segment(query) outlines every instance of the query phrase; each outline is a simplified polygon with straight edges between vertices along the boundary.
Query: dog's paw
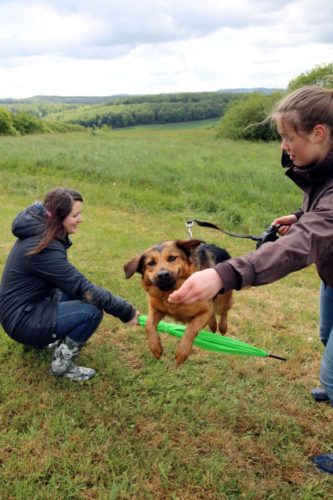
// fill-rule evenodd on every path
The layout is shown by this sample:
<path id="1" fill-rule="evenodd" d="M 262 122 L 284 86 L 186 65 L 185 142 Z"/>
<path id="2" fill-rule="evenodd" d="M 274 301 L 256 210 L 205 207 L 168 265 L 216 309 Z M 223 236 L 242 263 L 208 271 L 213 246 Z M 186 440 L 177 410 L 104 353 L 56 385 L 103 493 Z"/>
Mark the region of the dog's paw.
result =
<path id="1" fill-rule="evenodd" d="M 227 333 L 228 327 L 227 319 L 225 318 L 221 318 L 220 323 L 219 321 L 218 329 L 221 334 L 224 335 Z"/>
<path id="2" fill-rule="evenodd" d="M 209 321 L 209 327 L 211 331 L 211 332 L 216 333 L 217 329 L 217 322 L 215 318 L 214 318 Z"/>
<path id="3" fill-rule="evenodd" d="M 190 354 L 191 350 L 191 345 L 190 347 L 181 345 L 179 345 L 177 349 L 175 357 L 176 363 L 177 367 L 178 366 L 186 361 Z"/>
<path id="4" fill-rule="evenodd" d="M 160 359 L 163 353 L 163 349 L 161 343 L 159 342 L 153 341 L 149 341 L 149 347 L 152 353 L 156 359 Z"/>

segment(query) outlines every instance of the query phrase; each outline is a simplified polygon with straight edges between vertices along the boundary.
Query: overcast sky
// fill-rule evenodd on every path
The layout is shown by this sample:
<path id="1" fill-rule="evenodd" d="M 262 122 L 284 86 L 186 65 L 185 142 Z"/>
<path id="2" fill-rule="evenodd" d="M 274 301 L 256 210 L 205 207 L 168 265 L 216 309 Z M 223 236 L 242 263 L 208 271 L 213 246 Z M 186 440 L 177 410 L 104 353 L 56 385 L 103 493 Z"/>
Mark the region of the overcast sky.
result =
<path id="1" fill-rule="evenodd" d="M 178 92 L 211 91 L 229 88 L 259 87 L 284 88 L 291 79 L 319 65 L 333 63 L 333 0 L 35 0 L 0 0 L 0 97 L 27 97 L 35 95 L 77 95 L 81 96 Z"/>

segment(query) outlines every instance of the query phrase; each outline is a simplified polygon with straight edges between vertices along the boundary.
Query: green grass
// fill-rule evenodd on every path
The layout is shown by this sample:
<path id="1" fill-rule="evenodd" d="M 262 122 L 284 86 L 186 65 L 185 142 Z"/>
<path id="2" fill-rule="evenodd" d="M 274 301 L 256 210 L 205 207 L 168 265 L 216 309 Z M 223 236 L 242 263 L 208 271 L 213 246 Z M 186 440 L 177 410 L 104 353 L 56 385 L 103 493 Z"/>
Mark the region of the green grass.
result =
<path id="1" fill-rule="evenodd" d="M 119 130 L 121 131 L 124 130 L 124 131 L 137 129 L 142 130 L 146 130 L 150 131 L 155 130 L 176 130 L 197 129 L 217 127 L 220 122 L 220 118 L 214 118 L 216 119 L 211 119 L 191 121 L 174 123 L 167 124 L 149 125 L 143 125 L 132 127 L 125 127 Z"/>
<path id="2" fill-rule="evenodd" d="M 287 358 L 286 363 L 264 358 L 221 355 L 194 348 L 190 359 L 177 370 L 173 364 L 177 339 L 161 333 L 166 355 L 157 362 L 148 351 L 143 328 L 127 327 L 110 316 L 106 317 L 80 356 L 80 362 L 97 370 L 97 378 L 82 385 L 49 376 L 50 355 L 45 352 L 25 351 L 1 332 L 0 344 L 0 498 L 11 499 L 234 499 L 325 499 L 333 496 L 333 477 L 318 472 L 310 462 L 311 455 L 333 449 L 332 408 L 312 403 L 308 390 L 317 384 L 322 349 L 318 337 L 318 278 L 313 266 L 269 286 L 237 292 L 231 313 L 229 335 Z M 84 221 L 70 251 L 70 259 L 90 279 L 135 303 L 143 314 L 148 310 L 138 274 L 128 280 L 124 279 L 122 267 L 126 261 L 156 241 L 187 237 L 185 222 L 190 217 L 206 219 L 230 230 L 258 234 L 278 215 L 299 208 L 301 195 L 284 176 L 279 163 L 279 146 L 275 144 L 251 144 L 217 139 L 213 129 L 174 130 L 170 129 L 138 129 L 118 131 L 0 139 L 0 195 L 1 215 L 0 264 L 1 268 L 14 240 L 10 231 L 11 220 L 18 211 L 56 185 L 67 185 L 80 190 L 85 198 Z M 225 246 L 235 257 L 253 249 L 254 242 L 231 238 L 215 231 L 195 226 L 193 236 Z"/>

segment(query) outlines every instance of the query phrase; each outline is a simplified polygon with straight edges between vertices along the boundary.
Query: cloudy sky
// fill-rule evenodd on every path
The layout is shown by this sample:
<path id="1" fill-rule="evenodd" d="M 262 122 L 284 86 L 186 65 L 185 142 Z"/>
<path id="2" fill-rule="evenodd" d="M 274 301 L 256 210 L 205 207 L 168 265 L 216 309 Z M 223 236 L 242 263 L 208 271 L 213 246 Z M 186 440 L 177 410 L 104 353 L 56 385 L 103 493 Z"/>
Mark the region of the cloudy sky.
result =
<path id="1" fill-rule="evenodd" d="M 291 79 L 319 65 L 333 63 L 333 0 L 35 0 L 0 0 L 0 97 L 27 97 L 35 95 L 93 95 L 140 94 L 191 91 L 211 91 L 228 88 L 253 87 L 285 88 Z"/>

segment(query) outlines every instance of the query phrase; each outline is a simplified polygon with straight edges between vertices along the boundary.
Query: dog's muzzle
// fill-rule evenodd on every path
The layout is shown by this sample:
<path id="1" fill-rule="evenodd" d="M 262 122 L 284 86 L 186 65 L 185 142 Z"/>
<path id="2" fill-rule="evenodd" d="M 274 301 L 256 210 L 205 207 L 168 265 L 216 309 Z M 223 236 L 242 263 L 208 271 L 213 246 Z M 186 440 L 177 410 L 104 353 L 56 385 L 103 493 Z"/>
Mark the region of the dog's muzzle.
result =
<path id="1" fill-rule="evenodd" d="M 162 269 L 156 273 L 154 280 L 154 285 L 162 291 L 169 291 L 174 288 L 175 284 L 176 284 L 177 278 L 166 269 Z"/>

